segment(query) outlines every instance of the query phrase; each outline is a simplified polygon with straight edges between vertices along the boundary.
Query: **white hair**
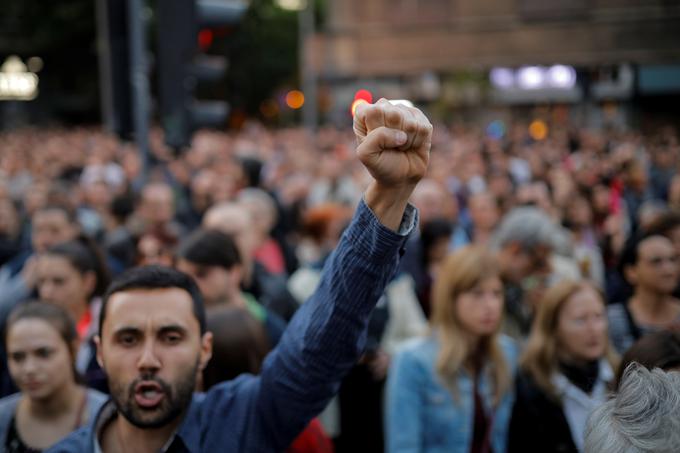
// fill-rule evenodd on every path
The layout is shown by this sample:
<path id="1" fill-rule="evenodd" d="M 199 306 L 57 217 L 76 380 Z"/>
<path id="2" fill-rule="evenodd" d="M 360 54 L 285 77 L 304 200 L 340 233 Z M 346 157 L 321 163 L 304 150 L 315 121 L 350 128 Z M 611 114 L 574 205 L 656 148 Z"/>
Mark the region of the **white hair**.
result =
<path id="1" fill-rule="evenodd" d="M 552 250 L 560 250 L 564 248 L 563 239 L 559 228 L 548 215 L 538 208 L 529 206 L 522 206 L 515 208 L 503 217 L 499 226 L 491 239 L 491 246 L 495 249 L 499 249 L 511 243 L 517 243 L 525 250 L 530 250 L 540 246 L 546 246 Z"/>
<path id="2" fill-rule="evenodd" d="M 680 453 L 680 372 L 665 372 L 658 368 L 651 371 L 636 363 L 631 363 L 625 371 L 618 393 L 614 397 L 592 412 L 586 424 L 584 449 L 584 453 Z"/>

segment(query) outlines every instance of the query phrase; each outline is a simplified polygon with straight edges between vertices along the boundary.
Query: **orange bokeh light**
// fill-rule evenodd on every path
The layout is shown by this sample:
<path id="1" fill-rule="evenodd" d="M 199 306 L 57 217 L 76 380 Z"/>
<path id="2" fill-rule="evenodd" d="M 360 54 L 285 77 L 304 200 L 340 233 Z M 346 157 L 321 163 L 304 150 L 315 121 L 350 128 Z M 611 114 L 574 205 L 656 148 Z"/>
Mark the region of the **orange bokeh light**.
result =
<path id="1" fill-rule="evenodd" d="M 290 90 L 286 95 L 285 102 L 286 100 L 286 105 L 292 109 L 299 109 L 304 105 L 305 99 L 304 95 L 301 91 L 297 90 Z"/>
<path id="2" fill-rule="evenodd" d="M 535 120 L 530 124 L 529 129 L 529 135 L 535 140 L 542 140 L 546 138 L 548 134 L 548 128 L 547 124 L 543 121 L 539 120 Z"/>

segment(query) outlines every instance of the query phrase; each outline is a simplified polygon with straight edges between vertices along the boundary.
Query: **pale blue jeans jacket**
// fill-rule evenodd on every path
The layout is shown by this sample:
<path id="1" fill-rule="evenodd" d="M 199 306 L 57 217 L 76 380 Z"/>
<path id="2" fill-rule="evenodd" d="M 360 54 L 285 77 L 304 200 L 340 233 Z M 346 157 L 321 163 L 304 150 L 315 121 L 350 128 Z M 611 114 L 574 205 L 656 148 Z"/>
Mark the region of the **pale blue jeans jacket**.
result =
<path id="1" fill-rule="evenodd" d="M 436 363 L 439 351 L 439 343 L 435 335 L 409 341 L 396 355 L 392 363 L 388 379 L 386 401 L 386 451 L 393 453 L 468 453 L 471 447 L 474 423 L 474 384 L 472 376 L 463 370 L 457 380 L 458 395 L 456 401 L 450 388 L 445 385 L 436 370 Z M 491 446 L 494 453 L 506 452 L 507 433 L 514 400 L 513 384 L 494 408 L 494 393 L 487 365 L 480 379 L 480 391 L 487 414 L 491 415 Z M 499 339 L 511 376 L 515 375 L 518 350 L 513 340 L 502 335 Z"/>

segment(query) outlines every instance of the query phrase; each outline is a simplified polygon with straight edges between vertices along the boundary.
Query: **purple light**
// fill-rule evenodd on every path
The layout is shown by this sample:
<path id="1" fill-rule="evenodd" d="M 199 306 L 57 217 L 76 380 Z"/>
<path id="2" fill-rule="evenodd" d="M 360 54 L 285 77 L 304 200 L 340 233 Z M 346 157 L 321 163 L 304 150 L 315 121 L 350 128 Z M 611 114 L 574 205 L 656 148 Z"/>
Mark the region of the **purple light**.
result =
<path id="1" fill-rule="evenodd" d="M 511 69 L 507 68 L 493 68 L 490 72 L 490 80 L 492 84 L 497 88 L 504 89 L 512 88 L 514 84 L 514 73 Z"/>

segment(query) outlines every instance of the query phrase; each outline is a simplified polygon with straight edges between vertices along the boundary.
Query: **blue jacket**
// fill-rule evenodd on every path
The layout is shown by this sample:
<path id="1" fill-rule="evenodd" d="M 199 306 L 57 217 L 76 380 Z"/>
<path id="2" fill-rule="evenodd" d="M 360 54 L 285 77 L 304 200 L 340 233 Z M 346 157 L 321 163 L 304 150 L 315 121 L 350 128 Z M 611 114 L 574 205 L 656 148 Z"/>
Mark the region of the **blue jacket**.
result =
<path id="1" fill-rule="evenodd" d="M 439 343 L 435 336 L 408 341 L 395 357 L 390 370 L 387 387 L 387 404 L 386 443 L 388 452 L 469 453 L 471 446 L 474 422 L 474 384 L 469 374 L 461 371 L 457 380 L 458 398 L 456 402 L 452 393 L 442 382 L 436 368 L 436 363 L 439 352 Z M 493 408 L 493 389 L 486 368 L 480 380 L 480 390 L 487 413 L 492 413 L 491 447 L 494 453 L 506 452 L 507 433 L 514 397 L 512 384 L 498 406 Z M 516 367 L 518 351 L 513 341 L 509 337 L 501 336 L 500 343 L 509 367 L 509 376 L 514 376 Z"/>
<path id="2" fill-rule="evenodd" d="M 196 394 L 167 452 L 272 452 L 285 450 L 296 436 L 325 406 L 338 389 L 341 380 L 359 358 L 364 346 L 368 318 L 398 264 L 399 252 L 417 220 L 417 213 L 409 205 L 398 234 L 384 227 L 362 201 L 340 243 L 325 267 L 322 279 L 316 292 L 298 311 L 291 321 L 278 346 L 266 359 L 260 376 L 245 375 L 214 387 L 206 394 Z M 94 452 L 95 428 L 99 415 L 87 427 L 76 432 L 48 452 L 54 453 Z"/>

